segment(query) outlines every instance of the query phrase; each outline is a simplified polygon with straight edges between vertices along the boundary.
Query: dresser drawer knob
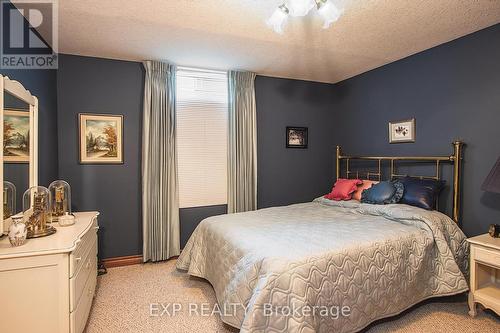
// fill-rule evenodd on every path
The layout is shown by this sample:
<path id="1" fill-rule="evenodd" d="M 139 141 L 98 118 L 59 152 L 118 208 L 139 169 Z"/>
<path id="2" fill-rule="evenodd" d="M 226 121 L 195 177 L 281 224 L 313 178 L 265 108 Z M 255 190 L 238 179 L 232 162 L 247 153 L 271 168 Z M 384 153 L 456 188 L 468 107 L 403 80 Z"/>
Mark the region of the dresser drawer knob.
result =
<path id="1" fill-rule="evenodd" d="M 75 260 L 77 262 L 81 260 L 83 258 L 79 257 L 76 257 Z"/>

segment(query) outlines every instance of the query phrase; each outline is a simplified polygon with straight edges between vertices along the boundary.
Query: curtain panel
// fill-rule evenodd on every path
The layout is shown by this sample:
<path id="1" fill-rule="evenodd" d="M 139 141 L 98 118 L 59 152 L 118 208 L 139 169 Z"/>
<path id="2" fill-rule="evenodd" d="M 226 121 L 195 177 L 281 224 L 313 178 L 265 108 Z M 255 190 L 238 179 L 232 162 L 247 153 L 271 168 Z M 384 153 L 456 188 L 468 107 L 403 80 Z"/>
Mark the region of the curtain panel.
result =
<path id="1" fill-rule="evenodd" d="M 233 213 L 249 211 L 257 209 L 257 152 L 256 150 L 257 142 L 255 88 L 254 84 L 256 75 L 250 72 L 228 71 L 228 77 L 229 113 L 228 117 L 229 121 L 228 160 L 228 213 Z"/>
<path id="2" fill-rule="evenodd" d="M 145 70 L 145 78 L 142 149 L 142 202 L 143 236 L 143 261 L 158 261 L 165 260 L 180 253 L 180 238 L 176 142 L 176 67 L 166 63 L 154 61 L 146 61 L 143 63 Z"/>

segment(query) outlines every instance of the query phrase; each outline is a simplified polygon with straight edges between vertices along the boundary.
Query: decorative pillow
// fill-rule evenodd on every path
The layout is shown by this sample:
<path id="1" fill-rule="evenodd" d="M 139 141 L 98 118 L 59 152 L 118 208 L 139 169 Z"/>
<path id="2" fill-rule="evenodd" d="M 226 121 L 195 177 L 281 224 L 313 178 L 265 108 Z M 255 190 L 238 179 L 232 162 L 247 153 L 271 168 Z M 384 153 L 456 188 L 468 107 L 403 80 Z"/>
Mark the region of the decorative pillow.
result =
<path id="1" fill-rule="evenodd" d="M 368 189 L 372 187 L 372 185 L 380 183 L 377 181 L 365 180 L 361 180 L 364 182 L 359 186 L 358 186 L 356 191 L 353 193 L 352 197 L 354 200 L 361 201 L 362 193 L 365 189 Z"/>
<path id="2" fill-rule="evenodd" d="M 403 184 L 405 189 L 405 192 L 402 199 L 400 203 L 402 203 L 422 208 L 428 210 L 434 210 L 435 208 L 438 197 L 445 184 L 445 181 L 441 181 L 430 179 L 421 179 L 409 177 L 405 177 L 400 180 Z"/>
<path id="3" fill-rule="evenodd" d="M 338 201 L 343 200 L 351 200 L 353 194 L 356 190 L 358 185 L 362 184 L 362 181 L 358 179 L 338 179 L 332 188 L 332 192 L 324 196 L 327 199 Z"/>
<path id="4" fill-rule="evenodd" d="M 370 188 L 363 191 L 361 201 L 362 203 L 377 204 L 383 205 L 384 204 L 393 204 L 399 202 L 403 196 L 404 192 L 404 186 L 401 182 L 397 181 L 385 181 L 375 184 Z"/>

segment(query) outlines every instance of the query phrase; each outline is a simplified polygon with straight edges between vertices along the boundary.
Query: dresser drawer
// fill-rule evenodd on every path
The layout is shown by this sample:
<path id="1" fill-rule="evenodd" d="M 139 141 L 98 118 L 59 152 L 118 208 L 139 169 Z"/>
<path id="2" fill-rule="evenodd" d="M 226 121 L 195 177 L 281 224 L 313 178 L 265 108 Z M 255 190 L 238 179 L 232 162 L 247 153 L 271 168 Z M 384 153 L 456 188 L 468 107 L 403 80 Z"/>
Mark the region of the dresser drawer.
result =
<path id="1" fill-rule="evenodd" d="M 475 246 L 473 247 L 474 253 L 474 260 L 480 261 L 480 262 L 500 268 L 500 252 L 496 252 L 485 249 Z"/>
<path id="2" fill-rule="evenodd" d="M 83 291 L 76 308 L 73 312 L 70 313 L 70 333 L 80 333 L 84 330 L 89 315 L 96 286 L 97 280 L 97 271 L 96 274 L 91 274 L 88 278 L 84 287 Z"/>
<path id="3" fill-rule="evenodd" d="M 88 251 L 90 247 L 94 244 L 97 238 L 97 228 L 98 230 L 97 221 L 97 217 L 94 217 L 90 228 L 80 239 L 74 251 L 70 255 L 70 269 L 69 276 L 72 277 L 76 274 L 84 262 L 84 256 Z"/>
<path id="4" fill-rule="evenodd" d="M 76 273 L 74 277 L 70 278 L 70 311 L 74 311 L 84 291 L 85 285 L 90 275 L 97 275 L 97 242 L 95 241 L 93 245 L 89 249 L 85 256 L 82 260 L 82 264 L 80 268 Z"/>

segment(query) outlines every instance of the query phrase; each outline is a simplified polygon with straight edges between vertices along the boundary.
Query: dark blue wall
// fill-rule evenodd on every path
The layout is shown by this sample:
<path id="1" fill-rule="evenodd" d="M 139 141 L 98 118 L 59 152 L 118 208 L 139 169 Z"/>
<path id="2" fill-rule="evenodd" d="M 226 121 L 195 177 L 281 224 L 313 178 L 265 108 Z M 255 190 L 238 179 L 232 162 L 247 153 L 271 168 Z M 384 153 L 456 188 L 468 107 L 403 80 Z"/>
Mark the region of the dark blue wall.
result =
<path id="1" fill-rule="evenodd" d="M 257 76 L 255 84 L 256 94 L 257 116 L 258 203 L 259 208 L 309 201 L 329 191 L 332 185 L 334 147 L 331 135 L 332 124 L 336 124 L 335 111 L 332 107 L 334 86 L 329 84 Z M 286 126 L 308 127 L 308 149 L 286 149 Z"/>
<path id="2" fill-rule="evenodd" d="M 72 203 L 76 211 L 100 210 L 99 252 L 101 258 L 133 255 L 142 253 L 141 191 L 140 182 L 141 176 L 140 157 L 144 77 L 142 64 L 135 62 L 118 61 L 85 57 L 61 55 L 59 61 L 58 77 L 59 169 L 59 176 L 70 183 L 72 190 Z M 94 113 L 123 115 L 124 125 L 124 165 L 79 165 L 78 142 L 78 113 Z"/>
<path id="3" fill-rule="evenodd" d="M 335 144 L 341 144 L 346 152 L 352 154 L 367 154 L 446 155 L 452 152 L 451 142 L 458 138 L 466 142 L 463 180 L 463 231 L 470 236 L 486 232 L 489 223 L 500 223 L 500 195 L 485 193 L 479 188 L 500 153 L 500 24 L 489 28 L 355 77 L 335 85 L 335 102 L 331 109 L 337 116 L 337 123 L 333 124 L 332 131 Z M 388 121 L 414 117 L 417 124 L 417 138 L 415 144 L 388 144 Z"/>

